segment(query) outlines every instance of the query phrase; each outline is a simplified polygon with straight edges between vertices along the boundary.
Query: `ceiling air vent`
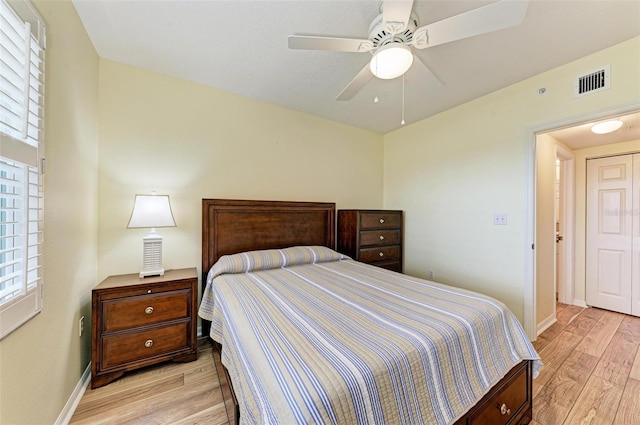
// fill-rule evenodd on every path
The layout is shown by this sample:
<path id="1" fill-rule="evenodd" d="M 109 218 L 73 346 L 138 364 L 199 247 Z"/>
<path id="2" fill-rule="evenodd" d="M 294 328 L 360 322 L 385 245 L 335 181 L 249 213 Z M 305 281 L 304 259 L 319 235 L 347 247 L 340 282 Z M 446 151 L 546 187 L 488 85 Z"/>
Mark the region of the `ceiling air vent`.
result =
<path id="1" fill-rule="evenodd" d="M 574 84 L 574 98 L 580 97 L 589 94 L 609 89 L 610 87 L 610 65 L 606 65 L 598 69 L 576 77 Z"/>

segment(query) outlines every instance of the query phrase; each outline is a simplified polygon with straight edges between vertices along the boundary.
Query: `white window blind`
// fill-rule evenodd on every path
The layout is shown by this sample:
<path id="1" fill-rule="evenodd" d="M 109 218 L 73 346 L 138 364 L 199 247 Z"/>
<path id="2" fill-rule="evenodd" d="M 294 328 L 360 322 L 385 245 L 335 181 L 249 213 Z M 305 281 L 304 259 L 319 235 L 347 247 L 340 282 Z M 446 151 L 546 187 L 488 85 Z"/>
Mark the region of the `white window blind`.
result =
<path id="1" fill-rule="evenodd" d="M 40 154 L 44 152 L 44 59 L 45 35 L 43 22 L 31 4 L 26 0 L 0 0 L 0 338 L 4 337 L 34 316 L 42 309 L 43 193 Z"/>

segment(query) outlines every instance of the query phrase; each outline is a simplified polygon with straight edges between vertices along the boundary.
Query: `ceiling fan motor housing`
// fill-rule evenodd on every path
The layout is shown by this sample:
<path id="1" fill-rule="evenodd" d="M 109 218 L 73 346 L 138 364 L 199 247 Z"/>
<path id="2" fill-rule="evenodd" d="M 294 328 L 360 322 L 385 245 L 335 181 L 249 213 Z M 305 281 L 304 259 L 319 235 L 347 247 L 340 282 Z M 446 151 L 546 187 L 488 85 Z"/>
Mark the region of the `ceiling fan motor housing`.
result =
<path id="1" fill-rule="evenodd" d="M 401 32 L 395 34 L 387 31 L 384 27 L 383 16 L 382 14 L 378 15 L 372 22 L 369 27 L 369 38 L 373 43 L 373 51 L 380 47 L 390 43 L 398 43 L 407 44 L 411 42 L 415 31 L 418 27 L 419 23 L 418 17 L 415 13 L 411 13 L 407 27 Z"/>

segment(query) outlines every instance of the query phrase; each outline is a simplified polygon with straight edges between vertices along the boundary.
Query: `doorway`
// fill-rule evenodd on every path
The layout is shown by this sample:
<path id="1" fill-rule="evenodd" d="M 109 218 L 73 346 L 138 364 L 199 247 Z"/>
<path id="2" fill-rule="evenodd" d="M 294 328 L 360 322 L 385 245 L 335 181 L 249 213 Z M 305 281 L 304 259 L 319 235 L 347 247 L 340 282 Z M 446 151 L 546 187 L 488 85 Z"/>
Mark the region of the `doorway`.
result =
<path id="1" fill-rule="evenodd" d="M 531 340 L 535 340 L 539 330 L 552 325 L 555 321 L 555 291 L 560 302 L 585 307 L 585 214 L 586 155 L 598 155 L 609 150 L 611 144 L 640 143 L 640 103 L 630 106 L 544 126 L 530 130 L 530 141 L 528 147 L 530 165 L 528 183 L 529 202 L 526 220 L 528 232 L 531 236 L 524 246 L 526 250 L 524 300 L 524 328 Z M 616 116 L 628 119 L 633 123 L 621 131 L 605 135 L 591 135 L 591 128 L 594 123 Z M 560 233 L 563 239 L 556 249 L 555 207 L 547 205 L 547 215 L 540 215 L 541 203 L 552 202 L 555 196 L 555 172 L 556 158 L 561 160 L 559 190 L 561 196 L 558 210 Z M 541 164 L 548 164 L 553 171 L 547 174 L 553 180 L 549 187 L 549 198 L 540 193 L 539 180 Z M 540 155 L 546 138 L 555 149 L 546 149 L 546 159 L 541 161 Z M 547 306 L 547 311 L 541 311 L 540 301 Z M 579 147 L 571 145 L 574 140 L 580 140 Z M 573 260 L 573 265 L 569 265 L 566 260 Z M 546 236 L 538 237 L 544 231 Z M 572 153 L 575 158 L 569 159 Z"/>

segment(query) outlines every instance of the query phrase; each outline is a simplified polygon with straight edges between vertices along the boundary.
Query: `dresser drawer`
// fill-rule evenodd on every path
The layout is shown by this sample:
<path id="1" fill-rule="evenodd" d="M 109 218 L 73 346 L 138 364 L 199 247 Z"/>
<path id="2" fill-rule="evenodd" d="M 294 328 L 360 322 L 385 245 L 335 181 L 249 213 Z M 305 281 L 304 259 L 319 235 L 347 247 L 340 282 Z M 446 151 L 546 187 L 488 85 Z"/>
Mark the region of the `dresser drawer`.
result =
<path id="1" fill-rule="evenodd" d="M 392 246 L 385 246 L 377 248 L 367 248 L 359 250 L 359 261 L 370 263 L 381 261 L 392 261 L 399 260 L 400 256 L 400 249 L 398 245 Z"/>
<path id="2" fill-rule="evenodd" d="M 393 261 L 389 262 L 375 262 L 369 263 L 372 265 L 396 272 L 401 272 L 401 265 L 400 261 Z"/>
<path id="3" fill-rule="evenodd" d="M 124 333 L 102 337 L 102 350 L 103 354 L 101 368 L 106 369 L 141 360 L 145 360 L 151 358 L 167 354 L 171 354 L 181 350 L 189 350 L 189 336 L 191 321 L 185 322 L 163 327 L 154 328 L 141 331 Z"/>
<path id="4" fill-rule="evenodd" d="M 146 295 L 121 299 L 113 299 L 102 302 L 102 332 L 112 332 L 189 317 L 190 313 L 189 308 L 191 295 L 189 290 L 185 290 L 151 295 Z"/>
<path id="5" fill-rule="evenodd" d="M 386 230 L 380 229 L 382 230 L 369 230 L 360 232 L 360 245 L 363 246 L 397 245 L 400 241 L 400 229 Z"/>
<path id="6" fill-rule="evenodd" d="M 519 414 L 521 409 L 528 402 L 527 393 L 527 367 L 521 367 L 497 393 L 485 401 L 485 403 L 468 419 L 468 424 L 483 425 L 483 424 L 502 425 L 509 424 Z"/>
<path id="7" fill-rule="evenodd" d="M 399 228 L 401 224 L 401 214 L 381 211 L 382 212 L 360 212 L 360 229 L 364 230 L 367 229 L 394 228 Z"/>

